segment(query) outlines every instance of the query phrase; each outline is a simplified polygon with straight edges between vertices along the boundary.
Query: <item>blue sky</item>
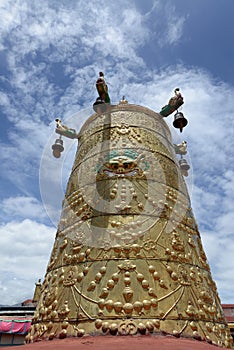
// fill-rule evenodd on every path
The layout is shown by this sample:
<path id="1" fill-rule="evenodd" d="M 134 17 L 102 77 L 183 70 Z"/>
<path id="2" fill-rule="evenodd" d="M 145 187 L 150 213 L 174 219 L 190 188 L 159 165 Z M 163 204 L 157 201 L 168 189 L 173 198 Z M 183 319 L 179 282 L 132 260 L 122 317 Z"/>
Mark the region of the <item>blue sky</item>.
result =
<path id="1" fill-rule="evenodd" d="M 75 144 L 72 140 L 65 140 L 66 151 L 60 160 L 55 160 L 51 155 L 50 148 L 56 137 L 54 133 L 54 118 L 60 117 L 78 130 L 92 112 L 92 104 L 96 98 L 95 81 L 100 70 L 105 72 L 112 101 L 117 103 L 124 94 L 129 102 L 146 106 L 157 112 L 167 102 L 175 87 L 180 87 L 185 99 L 182 110 L 189 122 L 181 137 L 188 142 L 189 160 L 191 167 L 190 175 L 187 180 L 194 210 L 205 250 L 223 303 L 233 303 L 234 287 L 233 253 L 234 249 L 233 234 L 234 207 L 233 203 L 234 173 L 233 165 L 234 101 L 234 35 L 233 26 L 234 0 L 131 0 L 105 1 L 45 0 L 41 2 L 20 0 L 0 0 L 0 116 L 1 120 L 0 137 L 0 255 L 1 260 L 0 277 L 0 304 L 13 304 L 32 297 L 35 283 L 38 278 L 43 278 L 53 243 L 62 199 L 74 156 Z M 175 140 L 181 136 L 177 132 L 172 130 Z M 173 120 L 172 116 L 165 119 L 170 126 Z"/>

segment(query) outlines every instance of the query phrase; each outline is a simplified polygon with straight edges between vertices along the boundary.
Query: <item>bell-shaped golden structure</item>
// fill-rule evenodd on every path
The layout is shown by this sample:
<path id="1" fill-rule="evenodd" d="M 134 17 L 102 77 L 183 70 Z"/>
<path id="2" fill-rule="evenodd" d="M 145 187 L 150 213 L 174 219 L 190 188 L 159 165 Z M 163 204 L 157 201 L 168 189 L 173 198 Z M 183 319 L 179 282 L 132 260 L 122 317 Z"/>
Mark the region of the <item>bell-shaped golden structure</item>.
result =
<path id="1" fill-rule="evenodd" d="M 80 132 L 78 149 L 68 184 L 54 246 L 48 266 L 39 301 L 27 342 L 43 339 L 63 338 L 68 336 L 101 335 L 169 334 L 179 337 L 189 337 L 210 342 L 221 347 L 231 347 L 232 341 L 223 313 L 218 295 L 202 245 L 197 226 L 193 215 L 187 190 L 175 152 L 168 126 L 159 114 L 140 106 L 122 103 L 111 107 L 107 114 L 93 114 L 84 125 Z"/>

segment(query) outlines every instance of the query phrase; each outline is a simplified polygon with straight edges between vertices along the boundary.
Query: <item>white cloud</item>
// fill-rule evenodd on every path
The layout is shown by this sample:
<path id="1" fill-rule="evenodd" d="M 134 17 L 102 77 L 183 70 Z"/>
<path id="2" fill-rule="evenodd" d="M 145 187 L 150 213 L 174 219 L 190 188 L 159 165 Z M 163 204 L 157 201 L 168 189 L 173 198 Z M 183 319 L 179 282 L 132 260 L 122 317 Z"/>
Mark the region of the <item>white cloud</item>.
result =
<path id="1" fill-rule="evenodd" d="M 28 219 L 17 222 L 12 221 L 0 226 L 0 243 L 1 247 L 0 256 L 1 262 L 0 279 L 1 283 L 0 288 L 0 299 L 2 304 L 14 304 L 33 297 L 34 285 L 35 282 L 44 275 L 46 266 L 48 262 L 50 253 L 54 239 L 55 229 Z"/>
<path id="2" fill-rule="evenodd" d="M 0 105 L 5 106 L 3 105 L 8 105 L 9 103 L 9 99 L 6 93 L 5 93 L 1 91 L 0 94 Z"/>
<path id="3" fill-rule="evenodd" d="M 0 202 L 1 217 L 2 215 L 4 221 L 6 221 L 6 218 L 19 218 L 17 217 L 24 218 L 37 218 L 37 220 L 40 220 L 45 219 L 46 215 L 45 211 L 38 199 L 31 197 L 19 196 L 17 197 L 11 197 L 3 199 L 1 203 Z"/>
<path id="4" fill-rule="evenodd" d="M 217 285 L 220 296 L 223 303 L 233 303 L 233 282 L 234 278 L 233 263 L 233 255 L 234 247 L 233 238 L 233 234 L 226 234 L 224 230 L 217 234 L 216 230 L 208 232 L 203 232 L 202 239 L 203 245 L 207 255 L 211 268 L 213 277 Z"/>
<path id="5" fill-rule="evenodd" d="M 30 188 L 26 185 L 34 183 L 37 178 L 40 159 L 44 145 L 46 144 L 48 135 L 52 132 L 44 123 L 39 123 L 32 120 L 27 120 L 27 117 L 21 119 L 15 124 L 14 128 L 10 129 L 8 136 L 10 143 L 2 142 L 1 147 L 0 162 L 1 160 L 1 174 L 9 180 L 7 181 L 12 181 L 25 195 L 30 196 L 34 191 L 33 187 Z"/>
<path id="6" fill-rule="evenodd" d="M 167 34 L 165 42 L 170 45 L 177 43 L 181 38 L 182 37 L 185 20 L 186 19 L 182 16 L 179 17 L 179 16 L 175 14 L 175 10 L 169 9 L 168 14 L 169 12 L 168 21 Z"/>

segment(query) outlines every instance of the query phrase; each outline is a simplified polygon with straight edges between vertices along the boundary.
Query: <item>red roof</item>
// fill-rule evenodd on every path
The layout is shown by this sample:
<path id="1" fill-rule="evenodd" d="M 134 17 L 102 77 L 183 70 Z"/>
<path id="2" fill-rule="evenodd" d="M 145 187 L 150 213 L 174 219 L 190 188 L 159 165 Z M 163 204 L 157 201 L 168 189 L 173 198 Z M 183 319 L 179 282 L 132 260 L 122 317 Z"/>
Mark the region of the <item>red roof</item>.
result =
<path id="1" fill-rule="evenodd" d="M 20 334 L 25 335 L 27 334 L 29 329 L 31 325 L 31 320 L 9 320 L 3 319 L 5 320 L 0 320 L 0 333 L 1 333 Z"/>
<path id="2" fill-rule="evenodd" d="M 90 336 L 86 336 L 82 338 L 70 338 L 58 340 L 36 342 L 32 344 L 27 344 L 20 347 L 21 350 L 78 350 L 137 350 L 206 350 L 215 350 L 222 349 L 214 345 L 211 345 L 206 342 L 183 338 L 177 338 L 170 336 L 150 336 L 98 336 L 94 337 Z M 10 350 L 19 350 L 19 347 L 13 346 Z"/>
<path id="3" fill-rule="evenodd" d="M 33 302 L 33 300 L 31 299 L 27 299 L 20 304 L 23 305 L 32 304 Z"/>
<path id="4" fill-rule="evenodd" d="M 234 308 L 234 304 L 222 304 L 222 308 L 225 309 L 230 309 Z"/>

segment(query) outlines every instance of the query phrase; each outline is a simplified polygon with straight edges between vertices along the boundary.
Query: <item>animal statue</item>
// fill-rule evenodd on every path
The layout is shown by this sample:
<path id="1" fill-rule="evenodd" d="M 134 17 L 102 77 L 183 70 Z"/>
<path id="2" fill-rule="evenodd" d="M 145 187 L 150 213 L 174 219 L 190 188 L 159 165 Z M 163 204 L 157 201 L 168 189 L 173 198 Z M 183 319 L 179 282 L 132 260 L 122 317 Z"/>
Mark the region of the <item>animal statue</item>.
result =
<path id="1" fill-rule="evenodd" d="M 160 113 L 163 117 L 167 117 L 168 116 L 176 110 L 184 103 L 183 98 L 180 92 L 179 93 L 180 89 L 178 88 L 177 87 L 174 91 L 175 95 L 169 100 L 168 104 L 163 107 L 162 108 L 160 112 Z"/>
<path id="2" fill-rule="evenodd" d="M 176 154 L 178 154 L 185 155 L 187 152 L 187 143 L 186 141 L 182 141 L 182 143 L 180 144 L 174 144 L 174 146 Z"/>
<path id="3" fill-rule="evenodd" d="M 65 125 L 63 125 L 61 119 L 57 118 L 55 119 L 56 123 L 56 128 L 64 130 L 68 130 L 69 128 Z"/>
<path id="4" fill-rule="evenodd" d="M 67 126 L 61 123 L 63 122 L 58 118 L 55 119 L 56 123 L 56 133 L 60 134 L 61 135 L 65 136 L 69 138 L 77 138 L 77 134 L 75 129 L 70 128 Z"/>

